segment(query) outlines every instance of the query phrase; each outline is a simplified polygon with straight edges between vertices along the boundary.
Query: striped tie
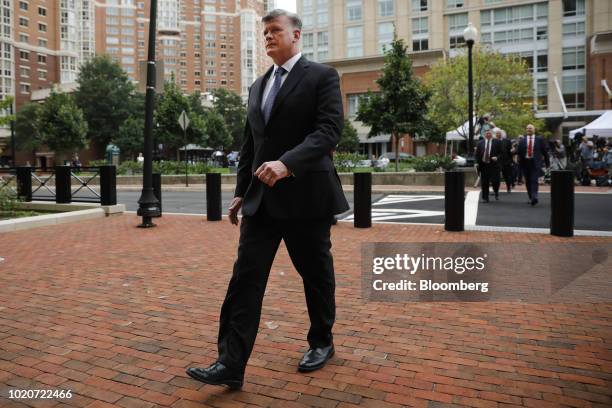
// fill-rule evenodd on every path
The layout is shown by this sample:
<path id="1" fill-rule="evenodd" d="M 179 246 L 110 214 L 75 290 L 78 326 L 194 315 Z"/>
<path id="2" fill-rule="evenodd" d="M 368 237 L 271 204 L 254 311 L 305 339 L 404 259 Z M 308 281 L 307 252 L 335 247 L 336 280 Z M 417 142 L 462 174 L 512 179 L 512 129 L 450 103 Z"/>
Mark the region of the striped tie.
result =
<path id="1" fill-rule="evenodd" d="M 270 117 L 273 105 L 276 97 L 281 86 L 282 77 L 286 71 L 283 67 L 278 67 L 274 75 L 274 82 L 270 91 L 264 104 L 263 110 L 264 118 L 265 123 L 267 123 Z"/>

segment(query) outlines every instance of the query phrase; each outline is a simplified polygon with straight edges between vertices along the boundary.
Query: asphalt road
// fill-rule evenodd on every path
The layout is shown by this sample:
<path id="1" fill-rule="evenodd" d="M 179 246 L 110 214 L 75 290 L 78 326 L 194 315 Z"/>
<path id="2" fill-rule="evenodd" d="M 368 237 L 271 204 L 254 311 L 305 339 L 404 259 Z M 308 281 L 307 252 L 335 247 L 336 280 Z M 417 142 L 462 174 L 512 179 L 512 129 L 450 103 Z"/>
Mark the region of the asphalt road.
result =
<path id="1" fill-rule="evenodd" d="M 538 228 L 549 228 L 550 212 L 550 193 L 540 193 L 540 203 L 534 207 L 527 204 L 526 192 L 514 192 L 509 194 L 501 192 L 499 201 L 495 201 L 491 195 L 492 201 L 488 204 L 478 203 L 476 225 L 487 226 Z M 399 195 L 373 194 L 372 216 L 374 222 L 434 223 L 439 224 L 444 223 L 444 197 L 442 193 L 406 193 Z M 612 231 L 612 194 L 576 193 L 575 198 L 575 229 L 585 230 Z M 200 192 L 164 192 L 162 198 L 163 212 L 204 214 L 206 210 L 206 202 L 205 191 Z M 126 205 L 128 211 L 136 211 L 138 207 L 137 203 L 141 192 L 132 192 L 118 191 L 118 202 Z M 231 192 L 223 192 L 222 197 L 222 208 L 225 215 L 233 196 Z M 346 193 L 349 206 L 353 206 L 353 193 Z M 340 217 L 349 220 L 353 219 L 349 211 Z"/>

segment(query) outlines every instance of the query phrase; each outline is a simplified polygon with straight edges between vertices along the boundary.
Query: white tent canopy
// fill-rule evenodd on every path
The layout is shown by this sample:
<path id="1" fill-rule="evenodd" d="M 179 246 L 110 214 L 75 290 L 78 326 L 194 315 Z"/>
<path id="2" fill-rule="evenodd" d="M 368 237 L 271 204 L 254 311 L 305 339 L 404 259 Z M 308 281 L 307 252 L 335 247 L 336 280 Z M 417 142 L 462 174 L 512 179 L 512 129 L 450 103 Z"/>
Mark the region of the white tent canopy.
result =
<path id="1" fill-rule="evenodd" d="M 469 122 L 467 121 L 456 129 L 446 133 L 446 141 L 463 141 L 467 139 L 464 135 L 469 135 Z M 474 116 L 473 121 L 475 131 L 476 133 L 477 121 L 476 115 Z"/>
<path id="2" fill-rule="evenodd" d="M 612 138 L 612 110 L 608 110 L 596 119 L 588 124 L 580 128 L 573 130 L 569 132 L 571 138 L 575 137 L 575 134 L 579 132 L 586 136 L 590 138 L 595 135 L 600 136 L 598 137 Z"/>

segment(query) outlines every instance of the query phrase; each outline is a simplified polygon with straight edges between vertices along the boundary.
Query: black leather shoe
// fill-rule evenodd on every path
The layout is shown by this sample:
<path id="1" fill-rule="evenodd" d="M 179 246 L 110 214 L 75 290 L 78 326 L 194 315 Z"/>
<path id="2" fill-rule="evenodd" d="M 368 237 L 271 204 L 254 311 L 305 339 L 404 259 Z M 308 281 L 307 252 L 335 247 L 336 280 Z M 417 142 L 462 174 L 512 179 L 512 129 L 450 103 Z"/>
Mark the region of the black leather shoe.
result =
<path id="1" fill-rule="evenodd" d="M 495 200 L 498 201 L 499 199 L 499 194 L 497 193 L 495 193 Z"/>
<path id="2" fill-rule="evenodd" d="M 333 344 L 326 347 L 320 348 L 313 348 L 308 350 L 304 355 L 300 362 L 298 367 L 298 371 L 303 372 L 308 372 L 316 370 L 322 368 L 326 363 L 334 354 L 335 350 Z"/>
<path id="3" fill-rule="evenodd" d="M 537 204 L 538 204 L 538 200 L 536 199 L 532 199 L 531 201 L 531 205 L 534 206 Z"/>
<path id="4" fill-rule="evenodd" d="M 480 202 L 485 203 L 489 203 L 489 199 L 488 198 L 486 199 L 482 199 L 482 201 Z"/>
<path id="5" fill-rule="evenodd" d="M 216 362 L 207 368 L 191 367 L 186 370 L 187 374 L 194 379 L 207 384 L 216 385 L 225 385 L 234 390 L 240 389 L 243 384 L 243 374 L 239 374 L 232 371 L 220 362 Z"/>

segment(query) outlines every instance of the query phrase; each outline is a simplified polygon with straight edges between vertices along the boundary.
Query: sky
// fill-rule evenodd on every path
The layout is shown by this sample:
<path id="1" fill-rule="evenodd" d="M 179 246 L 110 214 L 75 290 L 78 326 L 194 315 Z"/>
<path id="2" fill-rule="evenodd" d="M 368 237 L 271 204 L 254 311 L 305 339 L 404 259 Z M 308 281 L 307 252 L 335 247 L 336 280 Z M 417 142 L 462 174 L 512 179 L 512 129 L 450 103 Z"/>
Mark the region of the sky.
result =
<path id="1" fill-rule="evenodd" d="M 294 12 L 296 11 L 296 1 L 294 0 L 278 0 L 278 6 L 283 9 Z"/>

